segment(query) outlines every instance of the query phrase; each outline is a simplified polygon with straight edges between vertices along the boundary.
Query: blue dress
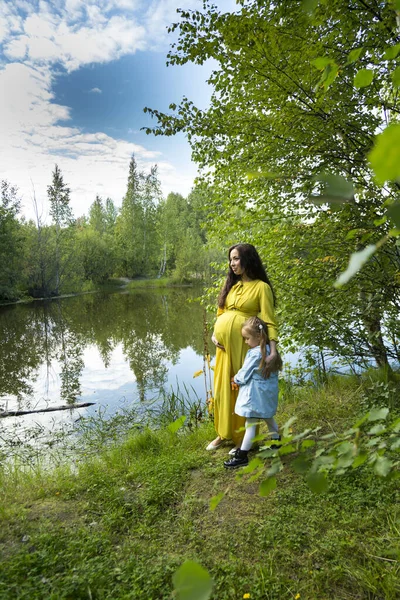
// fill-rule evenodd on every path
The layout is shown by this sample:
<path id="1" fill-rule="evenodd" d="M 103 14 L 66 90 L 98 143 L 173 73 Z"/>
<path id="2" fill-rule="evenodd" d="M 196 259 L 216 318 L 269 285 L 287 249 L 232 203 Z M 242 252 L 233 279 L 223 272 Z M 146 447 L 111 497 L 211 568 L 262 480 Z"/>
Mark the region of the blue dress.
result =
<path id="1" fill-rule="evenodd" d="M 278 373 L 276 372 L 271 374 L 268 379 L 264 379 L 259 369 L 259 365 L 262 358 L 260 346 L 248 349 L 242 368 L 238 371 L 234 377 L 234 381 L 240 386 L 239 392 L 235 407 L 235 413 L 243 417 L 250 418 L 271 418 L 276 414 L 278 401 Z"/>

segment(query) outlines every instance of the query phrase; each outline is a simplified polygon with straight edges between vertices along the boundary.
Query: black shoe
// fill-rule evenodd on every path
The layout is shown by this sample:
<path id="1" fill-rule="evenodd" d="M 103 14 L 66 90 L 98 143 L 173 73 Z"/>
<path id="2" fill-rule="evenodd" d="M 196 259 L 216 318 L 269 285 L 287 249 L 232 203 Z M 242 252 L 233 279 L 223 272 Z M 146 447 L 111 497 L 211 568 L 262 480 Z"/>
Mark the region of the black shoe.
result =
<path id="1" fill-rule="evenodd" d="M 239 448 L 240 449 L 237 449 L 234 456 L 228 460 L 224 462 L 224 467 L 228 469 L 235 468 L 248 465 L 248 453 L 247 451 L 243 451 Z"/>
<path id="2" fill-rule="evenodd" d="M 268 448 L 273 450 L 278 449 L 281 447 L 281 444 L 277 444 L 273 443 Z M 279 438 L 273 438 L 272 440 L 273 442 L 280 441 L 281 441 L 281 436 L 277 437 Z"/>

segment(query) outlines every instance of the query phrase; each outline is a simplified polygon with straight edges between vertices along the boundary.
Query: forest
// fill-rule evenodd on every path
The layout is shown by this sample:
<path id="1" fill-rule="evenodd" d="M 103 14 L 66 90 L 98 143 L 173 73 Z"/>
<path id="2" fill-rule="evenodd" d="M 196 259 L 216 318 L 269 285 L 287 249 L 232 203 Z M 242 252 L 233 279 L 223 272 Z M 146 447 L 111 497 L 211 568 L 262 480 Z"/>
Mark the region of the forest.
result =
<path id="1" fill-rule="evenodd" d="M 37 200 L 33 198 L 36 221 L 21 219 L 18 191 L 9 181 L 1 181 L 0 230 L 0 304 L 28 298 L 48 298 L 70 293 L 93 290 L 113 277 L 136 278 L 168 276 L 179 282 L 190 280 L 204 280 L 210 273 L 211 252 L 207 246 L 206 231 L 202 226 L 206 218 L 203 208 L 205 191 L 200 187 L 194 188 L 187 198 L 171 192 L 165 200 L 162 196 L 156 165 L 147 174 L 139 170 L 134 156 L 132 156 L 127 174 L 127 189 L 119 210 L 111 198 L 103 199 L 96 195 L 87 215 L 73 216 L 70 204 L 71 192 L 57 164 L 49 178 L 48 195 L 51 223 L 45 223 L 40 215 Z"/>

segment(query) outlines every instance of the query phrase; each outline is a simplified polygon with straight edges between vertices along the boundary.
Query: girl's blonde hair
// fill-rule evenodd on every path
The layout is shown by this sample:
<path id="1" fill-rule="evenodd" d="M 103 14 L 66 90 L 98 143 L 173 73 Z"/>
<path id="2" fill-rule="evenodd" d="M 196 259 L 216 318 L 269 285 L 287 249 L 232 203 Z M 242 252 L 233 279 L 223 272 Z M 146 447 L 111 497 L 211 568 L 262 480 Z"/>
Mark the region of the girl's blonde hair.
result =
<path id="1" fill-rule="evenodd" d="M 267 351 L 266 347 L 270 342 L 268 334 L 268 329 L 266 323 L 258 317 L 251 317 L 245 321 L 242 327 L 242 332 L 245 331 L 255 337 L 259 337 L 260 341 L 260 346 L 262 357 L 259 368 L 263 377 L 268 378 L 272 372 L 276 372 L 282 369 L 282 360 L 278 352 L 273 360 L 266 364 Z"/>

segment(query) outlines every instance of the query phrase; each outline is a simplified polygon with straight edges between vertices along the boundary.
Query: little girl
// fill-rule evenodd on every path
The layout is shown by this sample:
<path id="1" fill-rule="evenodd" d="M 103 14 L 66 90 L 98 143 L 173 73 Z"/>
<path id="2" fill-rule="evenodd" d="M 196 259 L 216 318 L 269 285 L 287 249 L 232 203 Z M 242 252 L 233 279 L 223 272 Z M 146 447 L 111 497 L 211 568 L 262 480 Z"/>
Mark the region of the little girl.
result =
<path id="1" fill-rule="evenodd" d="M 273 417 L 276 413 L 278 400 L 278 372 L 282 367 L 282 360 L 278 354 L 266 364 L 266 358 L 269 353 L 269 342 L 266 323 L 257 317 L 250 317 L 243 325 L 241 333 L 249 348 L 242 367 L 232 379 L 232 386 L 239 385 L 239 392 L 235 407 L 235 413 L 246 418 L 246 431 L 240 448 L 236 449 L 232 458 L 224 462 L 225 468 L 234 468 L 248 464 L 248 452 L 251 448 L 256 434 L 256 427 L 260 420 L 266 420 L 272 439 L 279 440 L 278 426 Z"/>

